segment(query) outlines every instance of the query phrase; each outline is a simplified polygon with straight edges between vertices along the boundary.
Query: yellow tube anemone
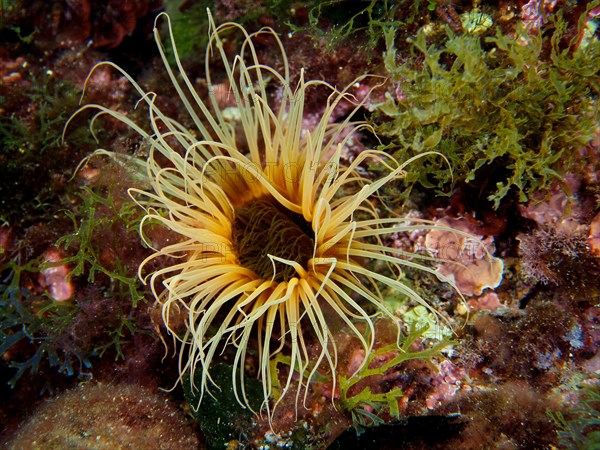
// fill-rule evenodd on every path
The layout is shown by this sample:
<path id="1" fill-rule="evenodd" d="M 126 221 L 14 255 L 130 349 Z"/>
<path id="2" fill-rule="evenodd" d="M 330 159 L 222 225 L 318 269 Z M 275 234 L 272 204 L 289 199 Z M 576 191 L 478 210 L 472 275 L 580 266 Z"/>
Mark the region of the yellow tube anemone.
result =
<path id="1" fill-rule="evenodd" d="M 179 372 L 202 381 L 196 387 L 200 397 L 215 387 L 210 375 L 211 364 L 226 346 L 234 346 L 233 376 L 235 396 L 241 404 L 248 405 L 244 387 L 244 366 L 251 342 L 257 355 L 264 394 L 263 408 L 271 418 L 273 407 L 293 389 L 297 400 L 308 388 L 319 368 L 330 369 L 334 385 L 338 357 L 331 316 L 357 337 L 366 353 L 373 349 L 375 334 L 373 310 L 400 323 L 385 307 L 379 287 L 390 287 L 431 309 L 416 292 L 399 280 L 403 265 L 435 273 L 415 256 L 382 245 L 383 235 L 414 229 L 437 228 L 429 222 L 379 216 L 375 204 L 370 200 L 384 184 L 402 176 L 409 160 L 401 165 L 382 152 L 365 150 L 346 166 L 341 163 L 341 152 L 353 134 L 369 125 L 351 119 L 365 100 L 358 101 L 345 89 L 341 91 L 322 81 L 306 81 L 301 71 L 298 82 L 292 87 L 286 54 L 276 33 L 268 27 L 250 35 L 239 24 L 229 23 L 216 27 L 209 16 L 211 29 L 206 55 L 207 101 L 202 100 L 184 71 L 173 44 L 174 68 L 168 62 L 156 26 L 155 35 L 168 75 L 195 127 L 193 131 L 162 113 L 155 103 L 156 94 L 146 92 L 121 68 L 106 62 L 122 73 L 140 93 L 149 110 L 151 132 L 146 131 L 124 115 L 99 105 L 86 105 L 82 109 L 95 108 L 128 124 L 148 142 L 149 154 L 146 160 L 135 159 L 150 186 L 147 190 L 131 190 L 132 197 L 147 211 L 141 230 L 148 221 L 157 222 L 181 237 L 177 242 L 159 249 L 140 266 L 140 276 L 145 282 L 148 276 L 155 297 L 161 305 L 164 323 L 180 346 Z M 302 127 L 306 92 L 319 85 L 331 89 L 318 124 L 311 130 Z M 236 121 L 220 107 L 211 78 L 211 57 L 216 57 L 228 76 L 228 94 L 235 105 Z M 252 39 L 258 34 L 270 36 L 279 52 L 284 70 L 279 71 L 260 62 Z M 270 404 L 274 386 L 269 364 L 274 354 L 283 351 L 289 356 L 290 372 L 286 374 L 278 400 Z M 387 175 L 372 181 L 359 173 L 359 166 L 372 159 L 390 169 Z M 232 58 L 224 52 L 222 35 L 236 30 L 244 38 L 238 54 Z M 332 114 L 341 102 L 351 102 L 355 109 L 340 123 L 332 123 Z M 147 263 L 165 255 L 174 263 L 143 276 Z M 178 333 L 172 319 L 175 310 L 187 316 L 185 331 Z M 279 90 L 278 108 L 271 107 L 266 85 Z M 370 270 L 372 260 L 385 263 L 385 274 Z"/>

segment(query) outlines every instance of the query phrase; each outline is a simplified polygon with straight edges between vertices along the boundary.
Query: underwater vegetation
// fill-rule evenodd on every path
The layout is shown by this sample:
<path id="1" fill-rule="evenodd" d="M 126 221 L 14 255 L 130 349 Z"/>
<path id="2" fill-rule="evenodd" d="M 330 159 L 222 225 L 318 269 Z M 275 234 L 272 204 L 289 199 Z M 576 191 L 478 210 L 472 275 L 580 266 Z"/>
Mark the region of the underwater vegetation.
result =
<path id="1" fill-rule="evenodd" d="M 121 343 L 135 327 L 130 317 L 118 313 L 120 306 L 111 305 L 106 322 L 93 327 L 87 327 L 96 297 L 121 292 L 129 305 L 140 300 L 142 296 L 134 290 L 139 281 L 128 275 L 124 265 L 110 266 L 100 260 L 100 253 L 108 250 L 114 231 L 126 226 L 127 218 L 132 216 L 126 205 L 119 210 L 105 211 L 116 207 L 112 197 L 107 199 L 98 194 L 101 188 L 89 186 L 81 190 L 69 182 L 80 159 L 90 152 L 91 139 L 85 129 L 73 131 L 71 145 L 60 141 L 65 122 L 76 106 L 80 91 L 71 81 L 60 79 L 52 70 L 29 66 L 25 57 L 19 57 L 3 66 L 0 90 L 0 160 L 3 166 L 0 181 L 0 306 L 0 353 L 5 358 L 2 373 L 13 388 L 25 374 L 45 373 L 50 367 L 67 376 L 76 375 L 86 377 L 93 357 L 113 347 L 122 358 Z M 93 286 L 97 269 L 113 284 L 86 299 L 82 299 L 81 279 Z M 55 381 L 49 379 L 42 389 L 51 391 Z M 127 292 L 123 291 L 125 284 L 130 286 Z"/>
<path id="2" fill-rule="evenodd" d="M 386 31 L 397 30 L 414 23 L 416 15 L 419 11 L 420 2 L 377 0 L 370 0 L 362 2 L 354 2 L 345 0 L 310 1 L 306 9 L 306 23 L 300 26 L 290 23 L 289 25 L 294 32 L 309 31 L 309 37 L 315 41 L 315 46 L 319 42 L 324 42 L 332 50 L 339 46 L 351 37 L 360 36 L 363 40 L 362 46 L 367 50 L 373 50 L 377 45 L 382 43 Z M 400 19 L 398 11 L 409 12 L 409 15 Z"/>
<path id="3" fill-rule="evenodd" d="M 131 313 L 143 299 L 139 282 L 124 263 L 114 256 L 107 261 L 106 252 L 110 251 L 109 242 L 119 246 L 115 231 L 122 227 L 122 232 L 136 232 L 135 226 L 127 231 L 127 225 L 140 223 L 132 204 L 123 204 L 119 210 L 115 210 L 114 198 L 104 198 L 88 187 L 79 195 L 82 202 L 78 210 L 64 212 L 73 220 L 73 232 L 59 238 L 54 247 L 43 255 L 24 261 L 19 258 L 7 261 L 0 265 L 3 281 L 0 285 L 0 351 L 9 362 L 8 367 L 16 370 L 9 383 L 13 388 L 26 371 L 34 373 L 47 366 L 67 375 L 85 377 L 93 359 L 107 352 L 117 359 L 124 359 L 123 343 L 136 333 L 142 332 Z M 94 294 L 93 289 L 86 289 L 86 298 L 76 294 L 74 285 L 83 280 L 89 287 L 94 286 L 101 291 Z M 94 323 L 103 312 L 103 322 Z"/>
<path id="4" fill-rule="evenodd" d="M 567 417 L 559 411 L 556 412 L 548 411 L 548 415 L 558 426 L 558 433 L 560 445 L 565 448 L 582 450 L 587 449 L 595 449 L 600 448 L 600 387 L 597 385 L 590 385 L 582 388 L 580 394 L 582 398 L 578 404 L 569 412 Z"/>
<path id="5" fill-rule="evenodd" d="M 59 201 L 60 195 L 64 190 L 64 183 L 71 175 L 76 159 L 85 156 L 86 142 L 91 142 L 88 136 L 80 135 L 76 137 L 82 146 L 81 150 L 73 152 L 61 145 L 60 138 L 65 121 L 76 106 L 77 91 L 70 82 L 58 79 L 50 73 L 29 76 L 24 87 L 17 92 L 9 90 L 7 85 L 0 86 L 0 96 L 3 108 L 13 109 L 17 104 L 19 109 L 8 115 L 3 114 L 0 118 L 0 161 L 2 165 L 2 177 L 0 177 L 0 223 L 23 226 L 31 223 L 31 217 L 44 213 L 45 206 Z M 26 109 L 21 107 L 22 103 L 30 106 Z M 38 189 L 41 184 L 44 188 Z M 47 164 L 41 163 L 47 160 Z"/>
<path id="6" fill-rule="evenodd" d="M 531 234 L 520 237 L 520 248 L 524 270 L 527 275 L 533 279 L 545 284 L 553 283 L 562 286 L 567 286 L 574 292 L 586 293 L 589 299 L 594 299 L 598 294 L 595 277 L 600 270 L 598 258 L 589 252 L 587 237 L 581 234 L 541 230 L 535 230 Z"/>
<path id="7" fill-rule="evenodd" d="M 417 184 L 440 193 L 449 192 L 448 184 L 460 182 L 469 183 L 487 177 L 487 184 L 480 188 L 496 209 L 506 196 L 515 194 L 519 202 L 527 202 L 533 192 L 545 190 L 580 163 L 576 153 L 590 144 L 597 130 L 600 114 L 597 103 L 600 92 L 600 42 L 595 37 L 582 46 L 575 37 L 564 46 L 566 23 L 559 13 L 553 16 L 545 29 L 528 29 L 519 23 L 510 35 L 497 29 L 493 36 L 483 36 L 466 33 L 457 34 L 447 28 L 444 36 L 432 40 L 424 27 L 407 40 L 411 46 L 411 59 L 401 64 L 397 60 L 393 32 L 387 35 L 386 67 L 396 84 L 396 92 L 377 108 L 379 116 L 374 119 L 378 133 L 391 139 L 389 150 L 396 158 L 402 160 L 434 149 L 444 155 L 450 163 L 434 158 L 421 159 L 405 179 L 408 188 Z"/>
<path id="8" fill-rule="evenodd" d="M 11 361 L 9 367 L 16 371 L 8 383 L 13 387 L 26 371 L 37 372 L 42 365 L 47 362 L 48 366 L 68 375 L 73 375 L 76 371 L 80 373 L 90 367 L 89 354 L 70 345 L 66 334 L 73 321 L 76 308 L 67 302 L 60 302 L 42 295 L 35 295 L 23 285 L 22 278 L 24 274 L 40 272 L 39 265 L 34 260 L 27 265 L 17 266 L 10 265 L 10 278 L 8 283 L 0 285 L 0 353 L 11 359 L 11 351 L 23 341 L 32 344 L 33 354 L 25 361 Z"/>
<path id="9" fill-rule="evenodd" d="M 84 447 L 124 445 L 219 448 L 465 448 L 594 448 L 597 431 L 597 372 L 600 368 L 599 237 L 598 21 L 600 2 L 359 1 L 217 0 L 116 2 L 15 0 L 0 3 L 0 261 L 0 447 L 26 448 L 67 441 Z M 83 89 L 83 108 L 68 120 Z"/>
<path id="10" fill-rule="evenodd" d="M 340 395 L 339 406 L 351 414 L 353 425 L 359 435 L 367 427 L 378 425 L 385 423 L 381 416 L 384 411 L 397 421 L 400 417 L 399 402 L 403 395 L 402 389 L 397 387 L 386 392 L 372 392 L 370 386 L 363 387 L 368 377 L 382 377 L 391 369 L 411 360 L 431 361 L 432 359 L 442 357 L 442 351 L 452 345 L 452 341 L 444 339 L 428 348 L 417 350 L 410 350 L 416 341 L 426 335 L 430 327 L 427 325 L 419 329 L 412 326 L 407 335 L 403 338 L 400 346 L 396 343 L 378 348 L 366 356 L 366 362 L 357 373 L 348 378 L 340 374 L 339 380 L 340 388 Z M 363 389 L 356 389 L 362 385 Z M 378 364 L 372 363 L 378 360 Z"/>

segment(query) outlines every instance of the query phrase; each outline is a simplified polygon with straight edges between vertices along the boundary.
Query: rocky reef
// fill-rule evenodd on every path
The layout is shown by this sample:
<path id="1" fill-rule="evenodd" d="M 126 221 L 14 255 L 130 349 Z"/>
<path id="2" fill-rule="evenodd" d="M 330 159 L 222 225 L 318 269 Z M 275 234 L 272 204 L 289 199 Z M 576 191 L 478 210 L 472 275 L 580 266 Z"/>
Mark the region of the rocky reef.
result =
<path id="1" fill-rule="evenodd" d="M 598 376 L 600 372 L 600 1 L 548 1 L 234 0 L 177 0 L 124 2 L 15 0 L 0 2 L 0 444 L 12 448 L 247 448 L 348 449 L 366 447 L 420 449 L 511 449 L 596 448 L 600 443 Z M 370 334 L 368 322 L 356 316 L 352 321 L 329 319 L 328 338 L 337 343 L 335 371 L 317 366 L 322 341 L 305 332 L 309 379 L 294 368 L 290 346 L 269 356 L 269 390 L 276 414 L 260 413 L 264 388 L 259 351 L 247 351 L 243 364 L 249 410 L 238 403 L 232 370 L 241 336 L 233 335 L 215 352 L 211 374 L 214 392 L 199 395 L 203 367 L 182 374 L 177 340 L 184 340 L 189 320 L 185 303 L 166 311 L 161 308 L 162 284 L 146 285 L 140 277 L 179 261 L 169 256 L 151 259 L 139 275 L 138 269 L 155 250 L 181 241 L 180 235 L 149 219 L 127 191 L 148 189 L 148 180 L 140 165 L 152 150 L 149 142 L 127 124 L 148 123 L 148 112 L 131 82 L 135 80 L 160 111 L 192 133 L 198 124 L 186 113 L 154 42 L 155 17 L 162 11 L 169 13 L 172 34 L 161 20 L 155 26 L 165 45 L 165 60 L 180 61 L 199 99 L 222 111 L 240 137 L 240 150 L 247 153 L 226 67 L 216 62 L 207 74 L 203 51 L 210 42 L 208 7 L 216 23 L 238 22 L 249 34 L 270 26 L 277 33 L 288 57 L 285 61 L 275 40 L 259 32 L 253 39 L 256 59 L 273 71 L 263 94 L 275 112 L 285 97 L 274 77 L 288 66 L 291 90 L 303 80 L 323 80 L 305 99 L 301 122 L 304 138 L 316 129 L 325 111 L 336 125 L 350 117 L 366 124 L 351 136 L 340 136 L 339 160 L 346 168 L 359 161 L 357 181 L 367 186 L 389 173 L 392 160 L 409 164 L 354 215 L 364 221 L 374 210 L 397 228 L 366 243 L 388 247 L 391 257 L 406 261 L 400 273 L 382 262 L 358 261 L 407 288 L 401 291 L 371 280 L 386 305 L 386 313 L 369 310 L 376 339 L 369 354 L 358 336 Z M 243 44 L 243 33 L 230 33 L 222 43 L 223 54 L 233 59 Z M 351 83 L 346 96 L 329 111 L 330 86 L 339 90 Z M 101 105 L 103 114 L 74 114 L 80 104 Z M 249 348 L 262 348 L 261 334 L 248 334 Z M 360 305 L 368 303 L 355 290 L 348 298 Z M 360 159 L 367 150 L 379 151 L 380 158 Z M 274 349 L 280 340 L 276 330 L 271 339 Z M 156 206 L 156 218 L 170 215 Z"/>

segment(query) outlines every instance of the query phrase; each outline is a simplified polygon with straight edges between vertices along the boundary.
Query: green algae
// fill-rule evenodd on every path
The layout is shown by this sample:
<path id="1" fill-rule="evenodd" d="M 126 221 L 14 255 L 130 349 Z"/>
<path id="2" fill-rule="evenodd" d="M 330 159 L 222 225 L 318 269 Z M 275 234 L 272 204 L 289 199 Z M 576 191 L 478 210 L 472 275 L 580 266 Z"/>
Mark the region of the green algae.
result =
<path id="1" fill-rule="evenodd" d="M 457 182 L 473 182 L 483 170 L 494 175 L 489 180 L 492 185 L 487 191 L 488 199 L 496 208 L 509 193 L 516 193 L 520 202 L 526 201 L 534 191 L 543 190 L 561 179 L 576 163 L 573 153 L 589 144 L 597 128 L 600 117 L 597 101 L 600 91 L 600 41 L 592 38 L 583 48 L 572 41 L 563 49 L 560 44 L 567 31 L 566 23 L 558 13 L 553 19 L 551 32 L 529 31 L 519 24 L 511 36 L 498 30 L 495 36 L 483 37 L 468 34 L 456 35 L 447 28 L 445 37 L 431 43 L 423 27 L 409 40 L 411 56 L 404 64 L 398 64 L 393 31 L 386 34 L 387 51 L 384 57 L 386 67 L 397 86 L 396 99 L 389 95 L 381 105 L 374 121 L 378 134 L 391 140 L 387 149 L 400 161 L 431 150 L 439 152 L 449 161 L 449 165 L 441 158 L 424 158 L 415 162 L 404 180 L 409 190 L 416 185 L 436 190 L 438 194 L 447 194 L 451 185 Z"/>
<path id="2" fill-rule="evenodd" d="M 63 259 L 62 264 L 68 264 L 72 266 L 71 276 L 75 277 L 85 275 L 89 284 L 95 282 L 97 273 L 103 274 L 115 283 L 119 289 L 124 289 L 121 294 L 130 298 L 134 309 L 144 298 L 144 294 L 140 286 L 140 282 L 135 274 L 135 268 L 129 266 L 116 256 L 113 267 L 108 267 L 101 262 L 100 253 L 106 246 L 106 241 L 100 241 L 99 236 L 114 234 L 110 229 L 117 228 L 124 230 L 126 234 L 136 235 L 141 216 L 133 202 L 124 202 L 118 207 L 110 193 L 106 198 L 84 186 L 79 196 L 82 202 L 78 212 L 65 211 L 66 215 L 73 221 L 73 232 L 65 235 L 58 239 L 57 246 L 66 250 L 75 250 L 73 254 Z M 114 245 L 125 245 L 119 239 Z M 100 207 L 106 208 L 104 212 L 99 212 Z"/>
<path id="3" fill-rule="evenodd" d="M 208 31 L 209 25 L 207 13 L 207 8 L 212 8 L 214 3 L 212 0 L 205 0 L 195 3 L 185 10 L 180 9 L 184 2 L 179 0 L 165 0 L 165 12 L 169 15 L 172 27 L 174 41 L 177 42 L 177 50 L 179 58 L 183 61 L 187 61 L 191 58 L 204 54 L 204 50 L 208 42 Z M 170 63 L 175 63 L 175 58 L 173 52 L 173 47 L 170 41 L 170 37 L 167 37 L 167 41 L 165 46 Z"/>
<path id="4" fill-rule="evenodd" d="M 582 400 L 568 413 L 567 418 L 561 411 L 547 411 L 549 417 L 557 426 L 557 432 L 560 444 L 564 448 L 584 450 L 595 450 L 600 449 L 600 385 L 595 384 L 586 386 L 581 389 Z"/>
<path id="5" fill-rule="evenodd" d="M 57 302 L 46 294 L 36 295 L 27 286 L 27 275 L 39 273 L 41 265 L 40 260 L 33 260 L 24 265 L 12 260 L 0 268 L 2 273 L 7 273 L 8 277 L 0 283 L 0 354 L 10 358 L 10 350 L 29 342 L 32 349 L 25 357 L 18 359 L 10 359 L 7 366 L 16 371 L 8 383 L 13 388 L 25 373 L 36 374 L 44 363 L 69 377 L 76 373 L 83 374 L 85 369 L 91 368 L 90 353 L 83 350 L 63 346 L 64 335 L 75 320 L 76 306 L 67 302 Z"/>
<path id="6" fill-rule="evenodd" d="M 386 0 L 372 0 L 365 2 L 349 2 L 345 0 L 328 0 L 326 1 L 313 1 L 308 11 L 308 25 L 302 28 L 294 27 L 294 31 L 305 30 L 310 30 L 315 38 L 323 38 L 330 48 L 334 48 L 351 36 L 364 33 L 367 37 L 367 48 L 374 48 L 382 36 L 381 29 L 400 26 L 402 22 L 394 20 L 394 12 L 399 6 Z M 325 20 L 331 25 L 324 30 L 319 23 Z"/>
<path id="7" fill-rule="evenodd" d="M 402 339 L 400 345 L 393 343 L 374 350 L 366 358 L 366 362 L 362 368 L 350 377 L 339 375 L 338 380 L 340 392 L 339 407 L 351 414 L 354 427 L 359 432 L 366 427 L 379 425 L 386 422 L 381 416 L 383 412 L 396 419 L 400 418 L 399 401 L 403 394 L 402 390 L 399 386 L 383 393 L 374 393 L 368 385 L 369 380 L 376 381 L 376 377 L 381 377 L 389 370 L 405 362 L 418 359 L 428 363 L 434 358 L 440 357 L 442 351 L 454 343 L 447 339 L 426 346 L 421 350 L 411 350 L 411 346 L 429 332 L 429 325 L 420 328 L 412 327 L 410 333 Z M 363 387 L 359 392 L 352 388 L 358 385 Z M 382 364 L 372 364 L 382 359 L 386 362 Z M 393 357 L 384 357 L 393 353 Z"/>
<path id="8" fill-rule="evenodd" d="M 300 26 L 292 23 L 288 24 L 293 32 L 304 31 L 309 32 L 309 36 L 315 41 L 315 45 L 321 46 L 325 44 L 329 50 L 333 50 L 353 38 L 360 37 L 363 41 L 361 47 L 368 51 L 374 49 L 383 42 L 384 35 L 391 32 L 397 32 L 415 23 L 421 7 L 422 1 L 407 2 L 409 1 L 371 0 L 359 2 L 349 0 L 314 0 L 307 2 L 308 18 L 308 24 Z"/>
<path id="9" fill-rule="evenodd" d="M 95 356 L 101 357 L 110 349 L 115 355 L 115 359 L 124 359 L 123 346 L 127 339 L 139 333 L 148 333 L 138 327 L 132 314 L 141 302 L 145 302 L 145 292 L 133 266 L 115 255 L 111 265 L 102 261 L 101 252 L 112 246 L 114 248 L 124 247 L 129 239 L 136 240 L 141 214 L 133 201 L 116 202 L 111 193 L 104 196 L 84 186 L 79 196 L 82 202 L 76 211 L 64 211 L 73 222 L 73 232 L 58 239 L 56 245 L 69 253 L 60 263 L 71 266 L 71 277 L 85 277 L 88 284 L 101 286 L 106 280 L 110 280 L 108 287 L 103 293 L 104 297 L 113 298 L 115 305 L 110 315 L 104 318 L 102 335 L 92 350 Z M 100 275 L 103 279 L 97 280 Z"/>
<path id="10" fill-rule="evenodd" d="M 120 246 L 126 244 L 119 240 L 119 230 L 137 235 L 136 230 L 140 216 L 131 201 L 118 206 L 110 194 L 106 198 L 85 186 L 79 196 L 81 203 L 72 209 L 63 212 L 73 221 L 73 231 L 59 238 L 55 246 L 64 249 L 67 256 L 56 262 L 45 261 L 43 256 L 23 261 L 17 257 L 0 265 L 3 278 L 0 283 L 0 354 L 6 355 L 8 367 L 16 370 L 9 383 L 12 388 L 24 374 L 35 376 L 42 368 L 49 367 L 66 376 L 86 376 L 94 358 L 100 358 L 107 354 L 113 355 L 115 359 L 125 359 L 123 346 L 136 334 L 149 332 L 141 329 L 132 313 L 144 298 L 144 292 L 134 270 L 117 257 L 111 265 L 103 263 L 100 253 L 112 245 Z M 79 296 L 58 302 L 47 292 L 41 292 L 38 280 L 45 270 L 60 265 L 67 265 L 70 269 L 69 279 L 76 284 L 78 279 L 85 278 L 87 285 L 85 297 Z M 88 321 L 96 319 L 96 314 L 103 319 L 90 328 Z"/>

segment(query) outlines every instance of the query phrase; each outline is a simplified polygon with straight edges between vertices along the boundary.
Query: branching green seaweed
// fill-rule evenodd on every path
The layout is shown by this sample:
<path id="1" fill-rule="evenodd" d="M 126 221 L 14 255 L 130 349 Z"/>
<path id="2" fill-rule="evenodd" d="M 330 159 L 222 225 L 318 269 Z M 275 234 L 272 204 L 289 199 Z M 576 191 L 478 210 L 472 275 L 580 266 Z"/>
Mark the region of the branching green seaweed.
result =
<path id="1" fill-rule="evenodd" d="M 107 350 L 113 348 L 116 354 L 115 359 L 124 359 L 123 344 L 126 337 L 143 331 L 138 328 L 132 316 L 132 312 L 145 297 L 140 281 L 135 275 L 135 270 L 116 256 L 110 267 L 101 262 L 100 252 L 105 247 L 100 244 L 103 235 L 115 229 L 122 229 L 124 233 L 136 239 L 140 216 L 133 202 L 127 201 L 118 205 L 110 193 L 105 197 L 84 186 L 80 197 L 83 201 L 79 215 L 70 211 L 64 212 L 73 220 L 74 232 L 57 240 L 57 246 L 62 247 L 67 251 L 76 251 L 72 255 L 65 258 L 62 263 L 72 265 L 71 276 L 87 276 L 87 283 L 94 284 L 97 274 L 105 275 L 110 281 L 109 291 L 105 294 L 122 300 L 118 302 L 120 306 L 114 317 L 106 317 L 104 339 L 100 339 L 93 352 L 101 358 Z M 114 246 L 123 245 L 113 233 Z"/>
<path id="2" fill-rule="evenodd" d="M 77 373 L 81 374 L 91 366 L 89 352 L 66 345 L 65 336 L 74 319 L 78 307 L 68 302 L 58 302 L 46 295 L 36 295 L 28 289 L 23 281 L 23 274 L 34 274 L 40 271 L 40 263 L 36 260 L 20 265 L 12 260 L 2 268 L 2 273 L 8 273 L 8 277 L 0 284 L 0 355 L 6 355 L 15 346 L 24 342 L 31 344 L 32 355 L 22 361 L 10 360 L 9 367 L 17 370 L 8 383 L 12 388 L 27 371 L 34 373 L 38 371 L 42 362 L 47 361 L 50 368 L 57 368 L 60 373 L 70 376 L 76 372 L 74 367 L 78 367 Z"/>
<path id="3" fill-rule="evenodd" d="M 385 411 L 395 419 L 399 419 L 399 400 L 403 394 L 402 389 L 398 387 L 384 393 L 373 393 L 369 386 L 364 387 L 361 391 L 355 394 L 351 394 L 351 388 L 370 377 L 382 376 L 390 369 L 409 360 L 419 359 L 429 363 L 432 358 L 441 356 L 441 351 L 453 343 L 446 338 L 422 350 L 411 350 L 411 346 L 428 332 L 429 326 L 427 325 L 421 328 L 412 328 L 411 332 L 403 339 L 401 345 L 391 344 L 377 349 L 366 356 L 367 362 L 359 372 L 348 378 L 341 375 L 339 377 L 340 398 L 339 403 L 342 409 L 351 413 L 354 426 L 359 433 L 364 427 L 382 424 L 384 420 L 379 416 Z M 391 353 L 396 354 L 382 364 L 374 366 L 374 362 Z"/>
<path id="4" fill-rule="evenodd" d="M 582 400 L 570 413 L 570 418 L 567 419 L 560 411 L 554 412 L 548 410 L 548 416 L 558 425 L 558 435 L 561 446 L 565 448 L 583 450 L 596 450 L 600 449 L 600 386 L 594 385 L 582 389 Z"/>
<path id="5" fill-rule="evenodd" d="M 401 29 L 405 26 L 414 22 L 419 10 L 421 1 L 414 2 L 379 0 L 371 0 L 359 2 L 344 0 L 313 0 L 308 8 L 308 24 L 304 26 L 289 25 L 294 32 L 301 31 L 310 31 L 311 36 L 318 40 L 319 45 L 325 43 L 330 48 L 334 48 L 352 36 L 363 34 L 367 37 L 364 47 L 368 50 L 375 48 L 382 40 L 382 36 L 386 33 Z M 396 11 L 407 11 L 411 11 L 401 20 L 397 17 Z M 327 27 L 323 27 L 322 21 L 331 25 Z"/>
<path id="6" fill-rule="evenodd" d="M 104 274 L 112 281 L 119 283 L 120 288 L 125 287 L 134 307 L 145 297 L 140 288 L 140 283 L 136 276 L 131 274 L 134 270 L 123 263 L 119 258 L 115 258 L 114 268 L 106 268 L 100 261 L 97 235 L 100 230 L 120 226 L 128 233 L 136 233 L 140 218 L 139 214 L 132 202 L 125 202 L 118 209 L 112 196 L 104 197 L 96 193 L 88 187 L 82 187 L 84 193 L 80 196 L 83 201 L 81 209 L 85 216 L 81 217 L 70 211 L 64 212 L 73 222 L 74 232 L 61 237 L 57 242 L 57 246 L 62 247 L 66 250 L 76 248 L 76 253 L 65 258 L 62 262 L 73 265 L 72 276 L 87 275 L 87 282 L 94 283 L 97 272 Z M 97 214 L 98 206 L 102 206 L 108 210 L 103 214 Z"/>
<path id="7" fill-rule="evenodd" d="M 545 35 L 540 31 L 529 31 L 518 25 L 512 37 L 497 31 L 496 36 L 484 38 L 471 35 L 455 35 L 449 29 L 444 43 L 429 43 L 423 28 L 409 41 L 412 46 L 412 57 L 402 65 L 397 64 L 393 32 L 386 32 L 387 49 L 385 63 L 390 75 L 397 84 L 397 98 L 389 97 L 379 108 L 380 114 L 376 120 L 378 133 L 392 139 L 391 150 L 396 158 L 402 160 L 423 152 L 435 150 L 447 157 L 453 172 L 441 159 L 418 160 L 421 167 L 408 173 L 405 180 L 409 188 L 417 184 L 445 193 L 454 173 L 454 181 L 472 182 L 484 166 L 493 167 L 498 176 L 488 198 L 497 207 L 510 190 L 517 192 L 521 201 L 526 201 L 533 191 L 544 189 L 561 178 L 574 164 L 573 151 L 583 148 L 591 141 L 600 117 L 597 103 L 600 92 L 600 42 L 594 38 L 579 48 L 574 40 L 567 48 L 560 48 L 559 43 L 566 33 L 566 24 L 559 13 L 553 19 L 549 59 L 543 53 Z"/>
<path id="8" fill-rule="evenodd" d="M 381 29 L 398 25 L 400 22 L 394 20 L 394 11 L 397 6 L 386 0 L 372 0 L 356 5 L 356 3 L 343 0 L 328 0 L 313 3 L 308 15 L 309 22 L 307 27 L 318 37 L 327 37 L 326 41 L 330 47 L 334 47 L 352 35 L 362 32 L 368 36 L 367 48 L 374 48 L 381 38 Z M 324 18 L 332 24 L 328 30 L 322 30 L 318 24 Z"/>
<path id="9" fill-rule="evenodd" d="M 44 364 L 68 376 L 85 374 L 85 370 L 91 368 L 92 357 L 101 357 L 108 351 L 118 359 L 124 359 L 123 345 L 129 337 L 142 331 L 137 324 L 133 313 L 144 295 L 133 269 L 117 258 L 109 265 L 101 261 L 100 252 L 109 245 L 120 245 L 115 231 L 120 229 L 135 236 L 139 215 L 131 202 L 124 202 L 119 207 L 111 196 L 103 197 L 90 188 L 84 187 L 80 196 L 82 203 L 72 211 L 65 211 L 73 222 L 73 233 L 60 237 L 56 246 L 72 253 L 59 262 L 48 262 L 39 257 L 20 264 L 15 258 L 0 268 L 4 278 L 0 283 L 0 352 L 9 361 L 8 366 L 17 370 L 9 383 L 12 387 L 28 371 L 34 375 Z M 70 277 L 86 277 L 90 290 L 110 300 L 110 306 L 103 308 L 95 298 L 86 298 L 57 301 L 45 293 L 38 294 L 36 289 L 31 288 L 46 268 L 65 264 L 71 267 Z M 88 311 L 90 307 L 96 313 L 104 311 L 103 321 L 92 327 L 85 325 L 90 319 Z M 86 339 L 75 332 L 88 334 L 92 339 Z M 112 241 L 105 239 L 107 234 L 112 236 Z M 104 276 L 102 280 L 98 280 L 98 273 Z"/>

